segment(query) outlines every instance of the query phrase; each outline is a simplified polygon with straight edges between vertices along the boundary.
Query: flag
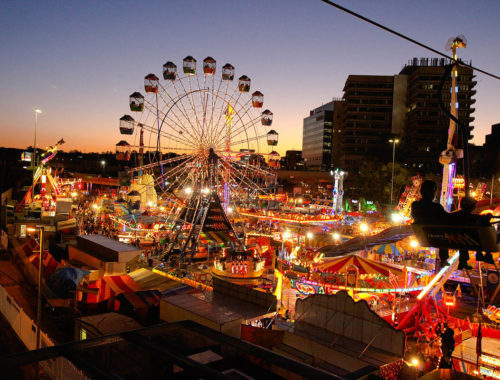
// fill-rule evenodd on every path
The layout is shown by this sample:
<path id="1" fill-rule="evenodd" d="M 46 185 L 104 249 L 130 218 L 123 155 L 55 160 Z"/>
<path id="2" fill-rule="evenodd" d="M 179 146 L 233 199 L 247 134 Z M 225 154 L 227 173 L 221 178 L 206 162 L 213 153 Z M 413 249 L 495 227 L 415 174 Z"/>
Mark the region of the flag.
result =
<path id="1" fill-rule="evenodd" d="M 460 297 L 461 299 L 462 295 L 460 284 L 459 283 L 456 289 L 456 290 L 458 297 Z"/>

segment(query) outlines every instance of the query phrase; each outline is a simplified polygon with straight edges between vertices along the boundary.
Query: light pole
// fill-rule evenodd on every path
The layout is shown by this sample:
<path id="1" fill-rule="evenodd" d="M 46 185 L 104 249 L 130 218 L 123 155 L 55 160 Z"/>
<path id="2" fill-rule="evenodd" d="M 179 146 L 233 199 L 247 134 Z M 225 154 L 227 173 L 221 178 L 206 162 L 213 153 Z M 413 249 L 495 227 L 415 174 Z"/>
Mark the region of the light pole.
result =
<path id="1" fill-rule="evenodd" d="M 105 169 L 106 161 L 104 160 L 101 161 L 102 171 L 104 175 Z"/>
<path id="2" fill-rule="evenodd" d="M 41 109 L 37 108 L 34 110 L 35 114 L 35 120 L 34 139 L 34 145 L 33 150 L 34 148 L 32 161 L 33 181 L 33 187 L 35 183 L 36 163 L 37 163 L 36 156 L 37 153 L 36 148 L 37 127 L 38 114 L 42 113 Z M 32 194 L 33 196 L 34 189 L 32 189 Z"/>
<path id="3" fill-rule="evenodd" d="M 392 206 L 393 202 L 393 194 L 394 178 L 394 174 L 395 156 L 395 146 L 398 142 L 399 144 L 399 139 L 397 139 L 393 138 L 395 139 L 390 139 L 389 142 L 393 144 L 392 166 L 392 170 L 391 187 L 390 203 Z"/>
<path id="4" fill-rule="evenodd" d="M 36 349 L 40 349 L 40 334 L 42 314 L 42 291 L 41 293 L 43 270 L 43 226 L 37 226 L 37 228 L 30 227 L 26 231 L 33 232 L 39 231 L 39 244 L 40 248 L 39 253 L 39 261 L 38 282 L 37 318 L 36 345 Z"/>

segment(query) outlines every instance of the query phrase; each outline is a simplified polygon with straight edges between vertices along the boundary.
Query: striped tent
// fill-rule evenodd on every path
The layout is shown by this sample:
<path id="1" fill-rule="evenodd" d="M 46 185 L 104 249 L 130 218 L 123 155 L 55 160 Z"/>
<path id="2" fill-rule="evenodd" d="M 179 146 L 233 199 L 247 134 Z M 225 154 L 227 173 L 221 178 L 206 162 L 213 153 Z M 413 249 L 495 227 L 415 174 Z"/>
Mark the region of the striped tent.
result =
<path id="1" fill-rule="evenodd" d="M 321 272 L 338 273 L 346 273 L 349 266 L 353 265 L 357 267 L 359 271 L 359 274 L 373 274 L 388 277 L 392 274 L 399 277 L 403 274 L 403 270 L 397 267 L 374 261 L 365 258 L 354 254 L 342 256 L 332 258 L 324 258 L 322 262 L 320 263 L 313 264 L 313 269 L 318 270 Z"/>
<path id="2" fill-rule="evenodd" d="M 44 279 L 48 279 L 56 270 L 63 266 L 56 260 L 54 258 L 47 250 L 44 250 L 42 255 L 43 265 L 43 271 L 42 271 Z M 34 253 L 28 259 L 31 264 L 38 270 L 39 266 L 39 253 Z"/>
<path id="3" fill-rule="evenodd" d="M 123 275 L 119 276 L 105 276 L 93 282 L 88 284 L 86 289 L 81 289 L 77 291 L 77 300 L 89 303 L 97 303 L 108 300 L 110 298 L 122 293 L 129 292 L 135 292 L 141 290 L 138 284 L 128 275 Z"/>

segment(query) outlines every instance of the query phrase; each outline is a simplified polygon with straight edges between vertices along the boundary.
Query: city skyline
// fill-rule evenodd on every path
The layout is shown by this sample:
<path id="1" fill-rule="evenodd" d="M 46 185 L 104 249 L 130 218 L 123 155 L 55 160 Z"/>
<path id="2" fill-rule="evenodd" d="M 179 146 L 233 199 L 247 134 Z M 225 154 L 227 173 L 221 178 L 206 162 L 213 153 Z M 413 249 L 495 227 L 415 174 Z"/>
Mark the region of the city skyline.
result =
<path id="1" fill-rule="evenodd" d="M 63 136 L 67 142 L 63 150 L 112 151 L 120 137 L 117 120 L 128 110 L 128 97 L 133 91 L 143 91 L 143 77 L 150 72 L 160 76 L 162 65 L 170 59 L 179 66 L 186 55 L 193 55 L 200 63 L 207 55 L 216 58 L 218 69 L 227 61 L 236 67 L 236 76 L 247 74 L 252 80 L 252 88 L 261 90 L 265 96 L 264 107 L 274 112 L 273 128 L 280 133 L 279 153 L 302 148 L 302 124 L 309 111 L 342 95 L 342 89 L 348 74 L 395 75 L 411 57 L 436 57 L 433 54 L 317 1 L 231 2 L 191 2 L 189 8 L 177 0 L 166 4 L 154 1 L 138 6 L 131 2 L 70 4 L 4 1 L 0 8 L 4 32 L 0 37 L 1 45 L 8 56 L 0 65 L 3 91 L 0 95 L 0 126 L 2 130 L 0 146 L 23 148 L 33 144 L 34 109 L 38 107 L 43 111 L 38 120 L 37 146 L 42 147 L 53 144 Z M 401 4 L 396 1 L 386 1 L 375 6 L 368 1 L 351 2 L 339 0 L 340 4 L 442 51 L 447 38 L 463 33 L 469 41 L 467 49 L 459 51 L 459 57 L 495 74 L 500 57 L 495 16 L 500 10 L 500 2 L 482 1 L 480 9 L 470 2 Z M 500 88 L 500 81 L 476 72 L 477 87 L 473 142 L 481 146 L 492 125 L 499 122 L 495 112 L 495 95 Z"/>

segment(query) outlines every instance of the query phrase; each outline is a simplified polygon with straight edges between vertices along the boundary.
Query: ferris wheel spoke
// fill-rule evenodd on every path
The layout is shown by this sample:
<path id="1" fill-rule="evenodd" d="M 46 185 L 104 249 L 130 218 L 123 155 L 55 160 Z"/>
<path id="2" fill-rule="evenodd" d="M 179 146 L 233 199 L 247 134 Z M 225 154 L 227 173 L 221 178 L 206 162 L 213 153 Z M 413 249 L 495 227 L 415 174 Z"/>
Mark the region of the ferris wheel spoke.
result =
<path id="1" fill-rule="evenodd" d="M 191 117 L 187 118 L 196 135 L 201 136 L 200 130 L 201 131 L 197 116 L 196 115 L 196 107 L 195 107 L 193 102 L 189 100 L 190 97 L 192 101 L 192 92 L 187 90 L 182 79 L 178 81 L 176 79 L 174 82 L 173 80 L 174 88 L 178 97 L 179 98 L 185 94 L 187 99 L 188 98 L 188 102 L 187 102 L 190 107 L 192 112 L 196 117 L 196 127 L 191 121 Z M 182 88 L 183 94 L 183 95 L 179 94 L 179 92 L 177 88 L 177 83 L 179 83 Z M 184 104 L 185 103 L 182 99 L 180 102 L 185 112 L 189 115 Z M 188 78 L 187 76 L 189 83 L 189 75 Z"/>
<path id="2" fill-rule="evenodd" d="M 247 129 L 248 124 L 255 125 L 255 120 L 257 120 L 257 117 L 253 120 L 252 120 L 248 123 L 245 123 L 238 112 L 236 111 L 235 110 L 235 114 L 237 117 L 237 121 L 235 124 L 241 123 L 239 124 L 242 126 L 237 128 L 233 131 L 230 130 L 226 132 L 226 135 L 223 135 L 218 138 L 214 145 L 218 147 L 219 147 L 224 143 L 226 142 L 226 136 L 229 135 L 230 139 L 230 141 L 236 137 L 243 132 L 245 132 L 248 138 Z M 250 148 L 248 144 L 247 148 L 249 149 Z M 254 127 L 254 131 L 257 132 L 255 129 Z M 229 145 L 232 146 L 232 144 Z"/>
<path id="3" fill-rule="evenodd" d="M 194 148 L 196 148 L 197 147 L 195 143 L 188 140 L 182 137 L 176 136 L 169 133 L 165 131 L 161 131 L 159 135 L 171 139 L 178 143 L 188 145 Z M 150 132 L 157 135 L 158 131 L 156 128 L 146 124 L 141 124 L 141 127 Z"/>
<path id="4" fill-rule="evenodd" d="M 187 160 L 176 166 L 170 170 L 167 171 L 158 177 L 155 181 L 155 185 L 158 185 L 162 183 L 165 179 L 169 182 L 168 180 L 173 176 L 178 174 L 178 173 L 182 171 L 187 164 L 195 158 L 193 156 L 192 158 Z"/>
<path id="5" fill-rule="evenodd" d="M 187 182 L 189 178 L 189 176 L 183 172 L 180 172 L 182 173 L 178 175 L 174 178 L 171 177 L 171 180 L 167 186 L 163 191 L 162 189 L 162 195 L 164 195 L 170 193 L 175 194 L 174 192 L 178 189 L 184 187 L 184 186 Z"/>
<path id="6" fill-rule="evenodd" d="M 247 139 L 236 141 L 231 141 L 231 146 L 236 146 L 244 143 L 248 141 L 249 142 L 261 140 L 267 137 L 267 135 L 261 135 L 263 136 L 250 137 Z M 261 152 L 260 154 L 266 154 Z"/>
<path id="7" fill-rule="evenodd" d="M 232 110 L 235 114 L 239 113 L 237 111 L 238 101 L 241 96 L 241 92 L 238 91 L 238 97 L 233 101 L 234 96 L 236 89 L 231 95 L 228 100 L 223 99 L 223 107 L 218 117 L 216 126 L 220 125 L 220 127 L 216 127 L 217 131 L 215 135 L 216 141 L 220 139 L 221 134 L 225 140 L 225 138 L 231 139 L 231 124 L 228 129 L 227 119 L 225 123 L 221 123 L 222 117 L 226 118 L 226 110 L 230 111 L 228 110 L 230 105 Z M 234 117 L 234 115 L 231 119 L 231 123 Z"/>
<path id="8" fill-rule="evenodd" d="M 213 135 L 215 129 L 213 125 L 213 120 L 215 107 L 218 100 L 218 95 L 220 91 L 223 81 L 219 81 L 218 87 L 216 92 L 211 97 L 211 108 L 210 110 L 211 112 L 209 124 L 209 130 L 210 132 L 208 138 L 209 144 L 212 144 L 214 136 Z M 212 92 L 215 87 L 214 80 L 215 76 L 212 76 Z M 226 81 L 226 86 L 228 86 L 228 81 Z"/>
<path id="9" fill-rule="evenodd" d="M 192 142 L 186 139 L 182 138 L 180 138 L 165 131 L 161 131 L 159 135 L 170 139 L 180 144 L 184 144 L 189 146 L 193 149 L 197 149 L 197 146 Z M 154 134 L 157 134 L 158 132 L 156 128 L 145 124 L 142 124 L 142 128 Z M 152 148 L 157 149 L 157 145 Z M 176 149 L 178 148 L 173 148 Z M 181 150 L 183 149 L 178 149 Z"/>
<path id="10" fill-rule="evenodd" d="M 147 105 L 154 107 L 154 105 L 147 101 L 145 101 L 145 108 L 146 108 L 152 112 L 156 112 L 155 108 L 151 109 L 150 107 L 146 106 Z M 185 129 L 182 125 L 171 118 L 169 118 L 176 126 L 182 129 Z M 188 139 L 183 137 L 182 139 L 186 144 L 190 144 L 194 146 L 196 144 L 192 141 L 188 140 Z M 154 127 L 152 127 L 148 125 L 149 128 L 151 128 L 150 132 L 158 132 L 158 128 Z M 166 113 L 162 111 L 159 112 L 165 117 Z M 193 139 L 195 141 L 197 141 L 197 139 L 190 135 Z M 162 133 L 167 133 L 163 130 L 162 128 Z M 163 134 L 165 138 L 167 136 Z M 176 141 L 180 143 L 182 142 Z M 168 122 L 167 125 L 169 125 Z"/>
<path id="11" fill-rule="evenodd" d="M 267 176 L 274 176 L 274 174 L 270 172 L 255 165 L 250 164 L 237 161 L 233 161 L 230 163 L 241 167 L 245 167 L 246 170 L 251 170 L 260 174 Z"/>
<path id="12" fill-rule="evenodd" d="M 171 163 L 188 159 L 188 156 L 179 156 L 175 157 L 159 161 L 159 162 L 152 163 L 140 166 L 141 167 L 132 168 L 128 170 L 129 174 L 131 172 L 137 171 L 154 168 L 160 165 L 166 165 Z"/>
<path id="13" fill-rule="evenodd" d="M 173 180 L 168 186 L 165 190 L 162 190 L 162 195 L 168 194 L 170 193 L 174 194 L 175 190 L 182 188 L 188 182 L 186 181 L 190 178 L 188 176 L 184 176 L 180 181 L 178 177 L 174 178 Z M 178 182 L 177 184 L 175 183 Z"/>
<path id="14" fill-rule="evenodd" d="M 239 92 L 238 97 L 233 100 L 234 96 L 234 91 L 233 93 L 227 102 L 227 104 L 231 104 L 234 113 L 237 115 L 242 127 L 244 128 L 246 123 L 243 122 L 244 119 L 252 108 L 253 107 L 246 107 L 251 103 L 251 99 L 246 102 L 242 104 L 238 103 L 241 96 L 241 92 Z M 229 135 L 231 140 L 234 136 L 234 132 L 231 128 L 237 129 L 238 121 L 230 126 L 229 132 L 222 129 L 228 127 L 225 123 L 222 125 L 217 134 L 217 138 L 223 134 L 223 136 Z M 240 107 L 245 111 L 237 111 Z M 254 119 L 260 119 L 260 116 Z M 219 140 L 214 143 L 218 144 Z"/>
<path id="15" fill-rule="evenodd" d="M 242 183 L 248 187 L 249 188 L 260 191 L 264 191 L 264 189 L 263 189 L 254 182 L 250 181 L 246 176 L 238 171 L 232 171 L 231 173 L 230 171 L 230 176 L 236 180 L 236 183 Z"/>
<path id="16" fill-rule="evenodd" d="M 232 100 L 237 91 L 241 95 L 237 87 L 234 88 L 231 96 L 228 96 L 229 81 L 228 80 L 225 90 L 224 95 L 220 96 L 218 93 L 216 94 L 217 100 L 221 99 L 221 111 L 214 126 L 215 133 L 214 134 L 214 140 L 217 140 L 221 134 L 227 134 L 225 130 L 227 127 L 226 123 L 222 124 L 220 128 L 218 127 L 221 122 L 222 117 L 226 115 L 226 110 L 229 109 L 229 104 L 234 110 L 234 105 L 230 104 L 232 102 L 225 100 L 228 99 Z M 215 141 L 211 141 L 211 144 L 215 144 Z"/>
<path id="17" fill-rule="evenodd" d="M 191 119 L 188 114 L 181 100 L 182 96 L 178 92 L 174 82 L 173 86 L 177 95 L 176 99 L 172 98 L 172 97 L 164 86 L 160 82 L 161 90 L 161 96 L 165 103 L 165 107 L 171 103 L 173 103 L 168 110 L 164 114 L 168 113 L 171 111 L 177 120 L 176 125 L 181 130 L 189 135 L 194 141 L 198 141 L 199 137 L 194 134 L 187 128 L 183 124 L 182 120 L 179 116 L 175 111 L 175 109 L 178 109 L 182 115 L 185 121 L 186 121 L 190 124 L 193 131 L 197 130 L 191 122 Z M 163 94 L 167 95 L 169 99 L 168 100 L 163 97 Z M 174 105 L 180 104 L 180 106 L 173 108 Z"/>
<path id="18" fill-rule="evenodd" d="M 249 129 L 253 127 L 254 134 L 257 135 L 259 131 L 256 127 L 257 124 L 258 126 L 258 121 L 260 121 L 260 117 L 256 117 L 255 119 L 251 120 L 247 123 L 243 125 L 243 121 L 241 121 L 241 125 L 234 130 L 231 135 L 232 139 L 234 139 L 238 137 L 243 134 L 244 132 L 247 137 L 248 142 L 249 141 L 248 134 Z M 266 135 L 259 136 L 258 138 L 250 138 L 256 141 L 257 141 L 264 137 L 267 137 L 267 133 Z"/>
<path id="19" fill-rule="evenodd" d="M 239 115 L 239 120 L 241 121 L 241 125 L 238 126 L 236 122 L 233 128 L 235 129 L 231 131 L 232 137 L 235 137 L 237 132 L 242 129 L 245 129 L 248 124 L 250 124 L 255 125 L 256 121 L 260 121 L 261 118 L 260 115 L 256 117 L 252 120 L 251 117 L 249 122 L 245 124 L 243 121 L 248 115 L 252 108 L 251 106 L 238 113 Z"/>
<path id="20" fill-rule="evenodd" d="M 201 142 L 203 143 L 206 138 L 206 133 L 207 135 L 206 128 L 207 130 L 206 122 L 206 118 L 207 94 L 204 90 L 199 92 L 202 112 L 201 119 Z M 200 86 L 199 75 L 195 75 L 198 88 L 198 89 L 202 89 L 200 88 L 206 89 L 206 75 L 204 75 L 203 80 L 203 87 Z"/>
<path id="21" fill-rule="evenodd" d="M 200 123 L 198 116 L 198 111 L 196 107 L 193 92 L 191 81 L 192 76 L 188 76 L 189 92 L 187 96 L 187 98 L 191 100 L 191 103 L 194 115 L 196 120 L 196 124 L 198 125 L 200 133 L 200 139 L 202 138 L 203 134 L 203 128 L 201 124 Z"/>

